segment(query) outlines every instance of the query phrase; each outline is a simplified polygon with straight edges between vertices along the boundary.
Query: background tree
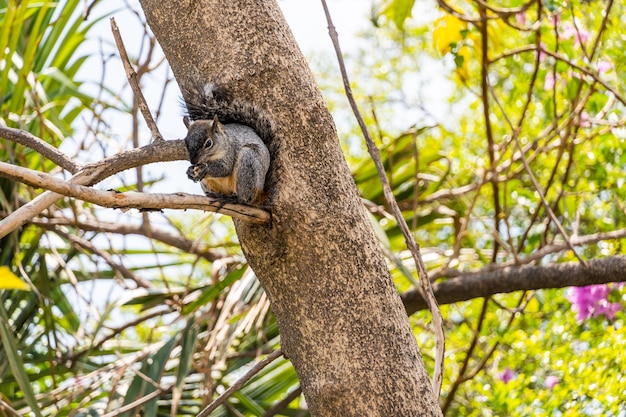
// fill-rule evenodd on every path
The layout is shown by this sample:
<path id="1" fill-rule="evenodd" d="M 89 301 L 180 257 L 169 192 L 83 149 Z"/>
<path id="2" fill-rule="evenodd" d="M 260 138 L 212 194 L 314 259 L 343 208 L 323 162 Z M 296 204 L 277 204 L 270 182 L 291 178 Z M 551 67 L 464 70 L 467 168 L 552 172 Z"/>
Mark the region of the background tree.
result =
<path id="1" fill-rule="evenodd" d="M 533 290 L 624 280 L 623 171 L 623 58 L 619 27 L 622 5 L 611 2 L 502 4 L 464 3 L 417 6 L 416 18 L 408 18 L 413 4 L 385 3 L 371 16 L 375 26 L 363 36 L 367 46 L 347 57 L 359 103 L 367 108 L 368 122 L 376 134 L 396 196 L 423 249 L 427 266 L 444 306 L 448 347 L 442 406 L 447 415 L 501 415 L 592 414 L 617 415 L 624 411 L 620 383 L 624 376 L 623 287 L 601 285 L 566 290 Z M 2 413 L 46 415 L 131 415 L 141 408 L 144 415 L 194 415 L 219 392 L 233 383 L 251 360 L 278 347 L 277 325 L 267 298 L 240 254 L 229 219 L 199 214 L 115 212 L 67 198 L 43 212 L 2 240 L 2 261 L 37 291 L 3 291 L 1 384 Z M 0 61 L 12 63 L 2 66 L 2 123 L 33 133 L 86 163 L 147 143 L 148 135 L 140 130 L 130 97 L 109 84 L 108 74 L 121 68 L 111 56 L 110 40 L 98 47 L 104 71 L 101 86 L 77 82 L 75 71 L 84 61 L 75 50 L 92 23 L 82 23 L 73 2 L 61 4 L 23 2 L 3 5 Z M 312 62 L 340 129 L 344 150 L 406 308 L 430 373 L 434 337 L 425 331 L 430 320 L 413 288 L 413 267 L 396 226 L 387 213 L 372 162 L 362 156 L 360 135 L 351 132 L 330 63 L 316 58 Z M 305 408 L 293 368 L 283 359 L 275 361 L 214 412 L 221 415 L 295 415 Z M 171 191 L 160 171 L 151 166 L 108 179 L 99 189 Z M 1 160 L 47 172 L 62 171 L 37 152 L 16 144 L 15 132 L 2 129 Z M 7 180 L 3 185 L 3 217 L 37 195 L 32 188 Z M 133 59 L 142 84 L 154 76 L 158 53 L 153 40 L 147 40 Z M 123 141 L 119 123 L 107 121 L 119 109 L 135 115 L 127 120 L 136 143 Z M 147 97 L 159 116 L 163 104 L 177 99 L 167 93 L 171 77 L 165 74 L 165 93 Z M 581 268 L 564 235 L 587 265 Z M 168 166 L 168 171 L 185 171 L 185 164 Z M 8 287 L 7 270 L 1 269 L 2 284 Z"/>

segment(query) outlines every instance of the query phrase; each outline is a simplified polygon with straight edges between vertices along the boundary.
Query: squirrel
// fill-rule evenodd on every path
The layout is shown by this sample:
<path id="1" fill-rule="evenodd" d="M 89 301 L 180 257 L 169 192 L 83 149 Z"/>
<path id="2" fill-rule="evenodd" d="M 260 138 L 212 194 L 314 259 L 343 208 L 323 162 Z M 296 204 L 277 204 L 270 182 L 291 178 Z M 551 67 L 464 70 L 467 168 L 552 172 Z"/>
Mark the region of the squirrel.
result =
<path id="1" fill-rule="evenodd" d="M 189 153 L 191 165 L 187 171 L 187 177 L 195 182 L 200 182 L 204 192 L 208 196 L 220 199 L 223 203 L 236 202 L 257 206 L 261 205 L 266 199 L 265 180 L 270 164 L 270 153 L 266 144 L 270 142 L 274 135 L 274 130 L 271 121 L 253 106 L 233 100 L 224 86 L 209 83 L 186 94 L 185 105 L 189 114 L 183 119 L 188 131 L 184 141 Z"/>

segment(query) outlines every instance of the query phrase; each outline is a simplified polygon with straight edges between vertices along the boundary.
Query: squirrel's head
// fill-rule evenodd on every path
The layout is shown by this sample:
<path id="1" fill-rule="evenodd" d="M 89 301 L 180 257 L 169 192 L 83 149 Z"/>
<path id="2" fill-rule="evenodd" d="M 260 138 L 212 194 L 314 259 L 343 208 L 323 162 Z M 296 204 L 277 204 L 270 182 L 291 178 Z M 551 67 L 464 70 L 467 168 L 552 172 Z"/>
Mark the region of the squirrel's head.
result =
<path id="1" fill-rule="evenodd" d="M 191 164 L 194 165 L 201 163 L 207 163 L 212 160 L 220 158 L 224 151 L 227 144 L 227 136 L 225 128 L 216 117 L 212 120 L 199 120 L 186 124 L 188 128 L 188 132 L 185 138 L 185 144 L 188 151 Z"/>

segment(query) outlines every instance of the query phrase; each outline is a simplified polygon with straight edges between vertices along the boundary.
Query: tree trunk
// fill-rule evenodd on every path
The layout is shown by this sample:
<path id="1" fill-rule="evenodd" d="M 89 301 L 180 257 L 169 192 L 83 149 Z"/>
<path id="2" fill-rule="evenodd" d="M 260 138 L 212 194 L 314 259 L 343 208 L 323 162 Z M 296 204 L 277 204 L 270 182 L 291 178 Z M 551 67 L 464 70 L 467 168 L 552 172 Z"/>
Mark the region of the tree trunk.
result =
<path id="1" fill-rule="evenodd" d="M 175 1 L 141 0 L 148 22 L 159 41 L 183 91 L 193 84 L 208 82 L 227 84 L 238 100 L 255 104 L 275 122 L 277 135 L 270 147 L 274 152 L 268 181 L 272 222 L 260 226 L 234 220 L 243 252 L 268 294 L 279 325 L 282 348 L 295 367 L 311 413 L 316 416 L 432 416 L 441 415 L 404 309 L 393 283 L 342 153 L 333 122 L 306 62 L 274 0 L 248 0 L 229 2 L 214 0 Z"/>

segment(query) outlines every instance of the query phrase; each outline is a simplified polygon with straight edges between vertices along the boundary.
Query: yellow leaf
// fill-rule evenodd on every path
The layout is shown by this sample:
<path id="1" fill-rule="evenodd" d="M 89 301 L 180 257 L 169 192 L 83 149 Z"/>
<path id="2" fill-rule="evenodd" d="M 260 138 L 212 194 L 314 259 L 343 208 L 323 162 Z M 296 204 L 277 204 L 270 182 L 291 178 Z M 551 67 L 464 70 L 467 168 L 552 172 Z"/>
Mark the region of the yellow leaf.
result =
<path id="1" fill-rule="evenodd" d="M 457 64 L 456 73 L 460 79 L 464 82 L 468 81 L 470 77 L 469 72 L 469 64 L 471 57 L 471 53 L 470 49 L 467 45 L 463 45 L 458 51 L 455 58 L 455 63 Z"/>
<path id="2" fill-rule="evenodd" d="M 433 47 L 441 53 L 444 54 L 448 53 L 451 49 L 450 45 L 462 41 L 463 37 L 462 31 L 467 30 L 467 23 L 459 19 L 452 15 L 446 15 L 435 22 L 435 27 L 432 34 L 433 42 Z"/>
<path id="3" fill-rule="evenodd" d="M 30 287 L 15 275 L 11 271 L 7 266 L 0 266 L 0 289 L 14 289 L 21 290 L 30 291 Z"/>
<path id="4" fill-rule="evenodd" d="M 535 297 L 533 297 L 528 303 L 526 308 L 525 311 L 533 313 L 535 312 L 539 312 L 541 308 L 539 303 Z"/>

